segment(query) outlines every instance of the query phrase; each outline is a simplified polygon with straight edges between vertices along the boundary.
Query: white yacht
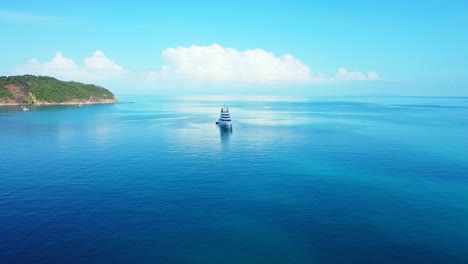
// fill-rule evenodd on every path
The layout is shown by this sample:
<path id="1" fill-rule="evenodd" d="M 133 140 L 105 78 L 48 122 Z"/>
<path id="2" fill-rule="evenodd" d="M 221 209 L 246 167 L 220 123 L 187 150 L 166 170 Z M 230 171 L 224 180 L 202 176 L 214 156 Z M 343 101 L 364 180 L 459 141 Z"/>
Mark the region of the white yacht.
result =
<path id="1" fill-rule="evenodd" d="M 223 108 L 225 107 L 221 108 L 220 117 L 216 123 L 217 124 L 221 127 L 226 127 L 230 128 L 232 125 L 231 117 L 229 112 L 229 108 Z"/>

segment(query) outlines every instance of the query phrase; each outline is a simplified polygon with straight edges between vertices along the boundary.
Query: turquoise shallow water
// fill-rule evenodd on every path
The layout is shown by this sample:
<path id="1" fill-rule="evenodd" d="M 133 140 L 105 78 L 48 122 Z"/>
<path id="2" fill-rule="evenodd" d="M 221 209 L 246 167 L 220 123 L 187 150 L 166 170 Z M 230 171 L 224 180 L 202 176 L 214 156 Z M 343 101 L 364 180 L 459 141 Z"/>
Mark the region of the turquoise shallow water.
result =
<path id="1" fill-rule="evenodd" d="M 15 107 L 0 107 L 0 263 L 468 263 L 468 98 L 342 97 L 298 98 L 276 97 L 199 97 L 167 98 L 121 97 L 122 102 L 114 105 L 37 107 L 26 113 Z M 233 120 L 233 131 L 221 130 L 213 124 L 223 103 L 229 106 Z"/>

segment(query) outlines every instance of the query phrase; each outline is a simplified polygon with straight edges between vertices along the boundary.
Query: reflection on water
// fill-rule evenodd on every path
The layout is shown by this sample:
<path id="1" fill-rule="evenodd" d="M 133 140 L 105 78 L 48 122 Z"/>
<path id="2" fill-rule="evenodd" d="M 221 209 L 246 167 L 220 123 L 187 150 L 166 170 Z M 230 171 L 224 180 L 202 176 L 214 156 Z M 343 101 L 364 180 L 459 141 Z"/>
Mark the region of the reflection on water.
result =
<path id="1" fill-rule="evenodd" d="M 71 109 L 80 108 L 83 106 L 77 105 L 35 105 L 31 104 L 33 105 L 0 105 L 0 113 L 5 112 L 30 112 L 37 111 L 54 110 Z"/>
<path id="2" fill-rule="evenodd" d="M 221 126 L 219 127 L 220 133 L 221 142 L 222 141 L 226 142 L 228 141 L 230 136 L 232 133 L 232 127 L 225 127 Z"/>
<path id="3" fill-rule="evenodd" d="M 1 106 L 0 107 L 0 112 L 26 112 L 31 110 L 35 110 L 35 106 L 33 105 L 27 105 L 22 106 L 18 105 L 3 105 Z"/>

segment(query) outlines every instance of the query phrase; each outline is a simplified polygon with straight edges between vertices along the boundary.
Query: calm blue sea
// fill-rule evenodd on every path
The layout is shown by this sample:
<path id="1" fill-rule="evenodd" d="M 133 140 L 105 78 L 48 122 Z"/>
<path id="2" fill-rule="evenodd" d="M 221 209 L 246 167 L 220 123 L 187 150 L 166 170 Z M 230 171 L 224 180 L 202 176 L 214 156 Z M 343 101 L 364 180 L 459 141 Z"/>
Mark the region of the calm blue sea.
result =
<path id="1" fill-rule="evenodd" d="M 19 107 L 0 107 L 0 263 L 317 263 L 468 263 L 468 98 L 364 97 L 329 97 L 307 98 L 281 97 L 192 97 L 170 98 L 126 96 L 119 104 L 87 106 L 42 106 L 23 113 Z M 232 131 L 220 130 L 214 123 L 223 104 L 230 108 L 233 121 Z"/>

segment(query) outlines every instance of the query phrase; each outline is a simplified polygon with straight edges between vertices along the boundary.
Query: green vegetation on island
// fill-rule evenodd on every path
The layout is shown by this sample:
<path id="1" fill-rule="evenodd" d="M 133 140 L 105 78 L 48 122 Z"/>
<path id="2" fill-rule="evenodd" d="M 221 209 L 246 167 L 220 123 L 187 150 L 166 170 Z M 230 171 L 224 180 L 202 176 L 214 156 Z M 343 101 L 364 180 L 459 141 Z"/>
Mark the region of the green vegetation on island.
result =
<path id="1" fill-rule="evenodd" d="M 27 75 L 21 76 L 4 76 L 0 77 L 0 104 L 53 104 L 108 103 L 113 103 L 117 102 L 116 97 L 108 90 L 99 86 L 91 84 L 85 84 L 77 82 L 67 82 L 56 79 L 52 77 Z"/>

